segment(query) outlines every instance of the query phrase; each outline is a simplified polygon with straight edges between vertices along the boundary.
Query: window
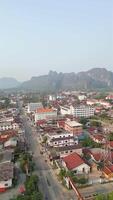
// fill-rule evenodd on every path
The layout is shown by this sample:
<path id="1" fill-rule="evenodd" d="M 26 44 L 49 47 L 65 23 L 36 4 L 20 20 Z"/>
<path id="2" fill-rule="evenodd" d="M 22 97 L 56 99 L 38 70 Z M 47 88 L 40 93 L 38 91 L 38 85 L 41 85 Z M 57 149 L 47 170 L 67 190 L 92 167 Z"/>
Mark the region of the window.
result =
<path id="1" fill-rule="evenodd" d="M 68 151 L 65 151 L 65 153 L 68 153 Z"/>
<path id="2" fill-rule="evenodd" d="M 6 182 L 5 186 L 7 187 L 8 185 Z"/>

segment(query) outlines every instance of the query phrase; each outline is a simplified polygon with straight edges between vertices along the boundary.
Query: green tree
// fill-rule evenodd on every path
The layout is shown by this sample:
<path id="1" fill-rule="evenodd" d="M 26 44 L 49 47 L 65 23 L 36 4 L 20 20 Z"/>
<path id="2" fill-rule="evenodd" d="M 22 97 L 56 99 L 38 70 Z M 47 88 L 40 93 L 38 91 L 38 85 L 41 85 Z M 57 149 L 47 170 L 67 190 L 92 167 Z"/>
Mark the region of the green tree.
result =
<path id="1" fill-rule="evenodd" d="M 39 179 L 37 175 L 33 175 L 31 176 L 26 179 L 25 186 L 26 191 L 28 194 L 32 194 L 33 192 L 38 191 L 38 183 Z"/>
<path id="2" fill-rule="evenodd" d="M 65 176 L 66 178 L 67 173 L 65 169 L 61 169 L 59 173 L 59 176 L 62 181 Z"/>
<path id="3" fill-rule="evenodd" d="M 101 194 L 100 194 L 94 199 L 97 200 L 109 200 L 105 195 Z"/>
<path id="4" fill-rule="evenodd" d="M 33 194 L 31 196 L 31 200 L 42 200 L 43 198 L 42 193 L 38 192 L 33 192 Z"/>

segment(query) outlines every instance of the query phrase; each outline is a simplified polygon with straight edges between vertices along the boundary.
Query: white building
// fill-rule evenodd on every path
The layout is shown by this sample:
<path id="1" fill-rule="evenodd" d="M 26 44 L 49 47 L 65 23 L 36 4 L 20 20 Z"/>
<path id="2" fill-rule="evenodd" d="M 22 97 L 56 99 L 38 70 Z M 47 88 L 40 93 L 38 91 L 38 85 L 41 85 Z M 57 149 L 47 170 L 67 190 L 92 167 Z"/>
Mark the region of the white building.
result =
<path id="1" fill-rule="evenodd" d="M 16 147 L 17 145 L 17 140 L 14 138 L 10 138 L 9 140 L 4 143 L 4 147 L 7 148 L 12 147 Z"/>
<path id="2" fill-rule="evenodd" d="M 19 129 L 19 125 L 17 123 L 5 122 L 4 123 L 0 123 L 0 131 L 12 130 L 13 129 L 14 130 L 18 130 Z"/>
<path id="3" fill-rule="evenodd" d="M 79 155 L 75 152 L 63 158 L 62 163 L 63 167 L 67 170 L 69 170 L 73 171 L 77 174 L 83 174 L 81 173 L 85 174 L 84 173 L 88 174 L 90 171 L 90 166 L 87 164 L 85 162 L 81 157 L 80 155 Z"/>
<path id="4" fill-rule="evenodd" d="M 79 95 L 78 98 L 81 102 L 82 101 L 86 99 L 87 97 L 84 95 Z"/>
<path id="5" fill-rule="evenodd" d="M 56 99 L 55 95 L 49 95 L 49 101 L 55 101 Z"/>
<path id="6" fill-rule="evenodd" d="M 72 113 L 72 112 L 69 106 L 60 106 L 60 109 L 61 115 L 71 115 Z"/>
<path id="7" fill-rule="evenodd" d="M 43 108 L 43 106 L 41 102 L 37 102 L 39 103 L 29 103 L 27 108 L 28 108 L 27 112 L 29 113 L 34 112 L 38 109 L 41 108 Z"/>
<path id="8" fill-rule="evenodd" d="M 48 145 L 51 146 L 55 147 L 70 146 L 78 143 L 78 139 L 74 140 L 74 138 L 72 133 L 64 132 L 58 133 L 54 132 L 56 133 L 52 133 L 48 134 L 50 133 L 47 134 L 48 139 L 47 142 L 48 140 Z"/>
<path id="9" fill-rule="evenodd" d="M 68 107 L 62 107 L 61 105 L 61 114 L 64 115 L 68 114 L 72 115 L 76 117 L 87 117 L 94 116 L 95 110 L 95 108 L 91 106 L 85 105 L 79 105 L 75 107 L 72 106 Z"/>
<path id="10" fill-rule="evenodd" d="M 51 120 L 57 117 L 57 110 L 55 110 L 47 108 L 40 108 L 42 109 L 38 109 L 35 113 L 35 122 L 39 121 L 40 120 Z"/>

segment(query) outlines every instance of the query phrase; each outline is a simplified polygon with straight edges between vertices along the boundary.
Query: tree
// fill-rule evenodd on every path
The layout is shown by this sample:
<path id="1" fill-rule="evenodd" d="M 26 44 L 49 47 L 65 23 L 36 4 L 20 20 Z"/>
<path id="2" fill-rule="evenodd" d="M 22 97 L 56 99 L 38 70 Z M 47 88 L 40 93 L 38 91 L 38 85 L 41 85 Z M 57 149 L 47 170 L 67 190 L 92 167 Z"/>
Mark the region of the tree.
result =
<path id="1" fill-rule="evenodd" d="M 94 120 L 91 121 L 91 126 L 98 127 L 98 128 L 101 127 L 101 122 Z"/>
<path id="2" fill-rule="evenodd" d="M 33 175 L 31 176 L 26 179 L 25 186 L 26 191 L 28 194 L 32 194 L 33 192 L 38 191 L 38 183 L 39 179 L 37 175 Z"/>
<path id="3" fill-rule="evenodd" d="M 46 144 L 47 142 L 47 136 L 44 136 L 43 139 L 43 143 Z"/>
<path id="4" fill-rule="evenodd" d="M 104 195 L 100 195 L 102 194 L 98 195 L 95 199 L 96 200 L 105 200 L 105 199 Z"/>
<path id="5" fill-rule="evenodd" d="M 38 192 L 33 192 L 33 194 L 31 196 L 31 200 L 42 200 L 43 198 L 42 193 Z"/>
<path id="6" fill-rule="evenodd" d="M 64 176 L 65 178 L 67 173 L 65 169 L 61 169 L 59 173 L 59 176 L 61 180 L 63 180 Z"/>
<path id="7" fill-rule="evenodd" d="M 88 124 L 86 123 L 90 121 L 86 118 L 82 117 L 81 117 L 79 122 L 84 125 Z"/>
<path id="8" fill-rule="evenodd" d="M 93 141 L 90 137 L 86 137 L 83 141 L 82 143 L 83 147 L 86 147 L 99 148 L 100 146 L 101 145 Z"/>

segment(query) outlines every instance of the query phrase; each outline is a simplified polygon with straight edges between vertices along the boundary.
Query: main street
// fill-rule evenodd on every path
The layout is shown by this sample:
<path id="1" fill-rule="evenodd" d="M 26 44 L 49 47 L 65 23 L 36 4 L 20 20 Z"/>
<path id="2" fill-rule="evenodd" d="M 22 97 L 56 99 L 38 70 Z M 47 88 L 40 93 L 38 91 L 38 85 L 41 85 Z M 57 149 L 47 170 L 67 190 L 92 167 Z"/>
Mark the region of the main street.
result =
<path id="1" fill-rule="evenodd" d="M 37 141 L 37 135 L 35 134 L 34 133 L 35 130 L 32 130 L 35 128 L 32 128 L 30 123 L 27 119 L 27 117 L 23 115 L 22 117 L 25 130 L 25 135 L 27 142 L 29 146 L 30 151 L 32 151 L 34 156 L 33 155 L 36 167 L 36 172 L 38 175 L 40 180 L 39 183 L 40 190 L 42 191 L 43 195 L 45 198 L 45 200 L 76 200 L 75 194 L 72 192 L 67 191 L 65 188 L 63 188 L 61 184 L 60 184 L 55 176 L 53 171 L 50 166 L 46 163 L 44 158 L 40 153 L 40 147 L 38 142 Z"/>

